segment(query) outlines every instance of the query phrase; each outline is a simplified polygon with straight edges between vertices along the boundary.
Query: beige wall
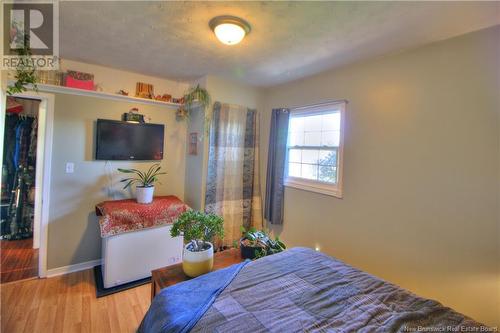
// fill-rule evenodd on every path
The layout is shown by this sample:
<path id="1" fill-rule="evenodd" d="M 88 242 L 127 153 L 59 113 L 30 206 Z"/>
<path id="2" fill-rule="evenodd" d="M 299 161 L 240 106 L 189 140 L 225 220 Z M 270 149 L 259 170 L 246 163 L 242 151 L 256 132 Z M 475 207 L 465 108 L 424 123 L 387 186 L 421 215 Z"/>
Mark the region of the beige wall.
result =
<path id="1" fill-rule="evenodd" d="M 187 152 L 189 148 L 186 144 L 186 162 L 185 185 L 185 201 L 192 209 L 201 210 L 203 206 L 204 198 L 203 182 L 206 171 L 204 166 L 205 160 L 205 147 L 204 124 L 204 114 L 201 108 L 196 108 L 191 111 L 188 123 L 187 140 L 189 140 L 189 133 L 197 133 L 198 136 L 197 155 L 191 155 Z"/>
<path id="2" fill-rule="evenodd" d="M 249 108 L 258 108 L 261 98 L 262 90 L 251 86 L 220 77 L 212 76 L 208 76 L 206 79 L 206 85 L 211 94 L 213 101 L 218 101 L 224 103 L 235 104 L 245 106 Z"/>
<path id="3" fill-rule="evenodd" d="M 426 297 L 432 298 L 490 325 L 500 325 L 500 281 L 499 186 L 499 85 L 498 81 L 500 28 L 498 27 L 328 72 L 266 90 L 264 99 L 266 112 L 262 112 L 262 168 L 266 166 L 270 111 L 274 107 L 306 105 L 326 100 L 347 99 L 349 103 L 347 107 L 344 160 L 344 200 L 287 187 L 285 193 L 285 215 L 283 227 L 273 229 L 291 246 L 319 246 L 321 250 L 348 263 Z"/>
<path id="4" fill-rule="evenodd" d="M 125 168 L 132 167 L 146 170 L 153 162 L 127 162 L 113 161 L 106 165 L 104 161 L 94 161 L 95 121 L 99 118 L 120 120 L 122 114 L 137 105 L 126 102 L 120 102 L 89 97 L 55 94 L 54 134 L 51 177 L 50 204 L 48 239 L 48 269 L 99 259 L 101 255 L 101 240 L 98 227 L 98 222 L 94 212 L 94 206 L 101 201 L 131 197 L 132 193 L 123 191 L 119 182 L 121 176 L 115 170 L 119 167 Z M 161 162 L 162 167 L 168 174 L 161 177 L 162 184 L 156 185 L 156 195 L 172 194 L 184 199 L 185 148 L 186 144 L 186 122 L 176 122 L 174 109 L 153 105 L 138 105 L 140 112 L 150 118 L 151 123 L 165 124 L 165 137 L 164 158 Z M 65 174 L 65 162 L 75 162 L 75 173 Z"/>

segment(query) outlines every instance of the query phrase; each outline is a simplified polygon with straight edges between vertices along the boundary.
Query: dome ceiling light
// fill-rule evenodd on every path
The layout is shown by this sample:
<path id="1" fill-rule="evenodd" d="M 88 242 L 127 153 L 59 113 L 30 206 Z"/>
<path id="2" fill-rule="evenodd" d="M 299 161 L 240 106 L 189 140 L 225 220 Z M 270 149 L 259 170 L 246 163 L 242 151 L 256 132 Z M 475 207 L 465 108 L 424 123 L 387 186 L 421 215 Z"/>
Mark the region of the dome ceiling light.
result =
<path id="1" fill-rule="evenodd" d="M 227 45 L 234 45 L 239 43 L 251 30 L 250 26 L 247 22 L 240 18 L 232 16 L 219 16 L 212 18 L 209 22 L 209 26 L 214 32 L 217 38 L 223 43 Z"/>

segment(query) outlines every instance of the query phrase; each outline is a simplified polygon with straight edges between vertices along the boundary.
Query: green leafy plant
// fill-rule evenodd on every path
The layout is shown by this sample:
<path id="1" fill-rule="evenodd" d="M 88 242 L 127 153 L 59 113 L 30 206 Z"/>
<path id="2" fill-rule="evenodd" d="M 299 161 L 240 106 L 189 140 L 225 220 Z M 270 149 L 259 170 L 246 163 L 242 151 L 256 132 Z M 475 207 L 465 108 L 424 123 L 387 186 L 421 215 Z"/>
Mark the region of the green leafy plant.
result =
<path id="1" fill-rule="evenodd" d="M 332 151 L 324 158 L 318 161 L 319 165 L 320 163 L 319 170 L 319 179 L 323 181 L 331 182 L 332 183 L 336 183 L 337 181 L 337 174 L 336 169 L 332 168 L 332 166 L 336 166 L 337 164 L 337 151 Z"/>
<path id="2" fill-rule="evenodd" d="M 273 240 L 269 235 L 269 233 L 263 230 L 258 230 L 254 228 L 250 228 L 247 230 L 243 227 L 241 227 L 242 235 L 241 246 L 251 247 L 255 248 L 255 259 L 257 259 L 269 255 L 281 252 L 286 249 L 286 245 L 276 236 Z"/>
<path id="3" fill-rule="evenodd" d="M 202 251 L 210 247 L 209 246 L 208 242 L 212 242 L 214 237 L 217 236 L 223 239 L 224 233 L 223 222 L 223 218 L 214 214 L 208 214 L 198 211 L 190 210 L 181 214 L 178 219 L 174 222 L 170 232 L 172 237 L 183 235 L 185 243 L 189 243 L 188 250 L 195 252 Z"/>
<path id="4" fill-rule="evenodd" d="M 211 121 L 212 115 L 210 108 L 211 101 L 211 97 L 208 91 L 204 88 L 202 88 L 199 84 L 194 87 L 192 87 L 188 90 L 184 96 L 184 104 L 177 112 L 178 116 L 184 117 L 189 120 L 189 113 L 193 108 L 193 107 L 198 105 L 202 107 L 205 115 L 205 123 L 206 129 L 208 129 Z"/>
<path id="5" fill-rule="evenodd" d="M 201 105 L 205 110 L 210 104 L 211 99 L 210 95 L 207 90 L 199 86 L 199 84 L 195 87 L 193 87 L 188 90 L 184 97 L 184 103 L 185 107 L 190 111 L 194 104 L 198 104 Z"/>
<path id="6" fill-rule="evenodd" d="M 36 71 L 36 67 L 33 62 L 31 58 L 32 54 L 31 49 L 27 46 L 16 50 L 20 58 L 18 64 L 16 68 L 14 77 L 16 81 L 11 85 L 8 86 L 6 91 L 8 95 L 13 95 L 17 93 L 21 93 L 27 90 L 26 86 L 31 84 L 34 91 L 38 91 L 37 82 Z M 24 45 L 30 45 L 29 44 L 29 35 L 25 33 L 24 41 Z"/>
<path id="7" fill-rule="evenodd" d="M 138 186 L 145 187 L 152 187 L 156 181 L 158 183 L 158 176 L 161 175 L 166 174 L 166 172 L 160 172 L 161 167 L 158 163 L 151 166 L 147 172 L 142 172 L 136 169 L 126 169 L 118 168 L 118 172 L 129 174 L 133 174 L 136 176 L 122 179 L 120 182 L 125 183 L 124 189 L 126 189 L 133 184 L 138 183 Z"/>

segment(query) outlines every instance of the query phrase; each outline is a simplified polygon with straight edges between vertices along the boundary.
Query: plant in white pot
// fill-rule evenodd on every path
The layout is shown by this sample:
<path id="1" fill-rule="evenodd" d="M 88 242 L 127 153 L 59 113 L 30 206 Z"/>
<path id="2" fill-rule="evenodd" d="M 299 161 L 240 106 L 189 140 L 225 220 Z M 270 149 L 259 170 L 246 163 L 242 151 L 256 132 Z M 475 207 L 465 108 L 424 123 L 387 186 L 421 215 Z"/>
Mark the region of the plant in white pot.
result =
<path id="1" fill-rule="evenodd" d="M 206 214 L 198 211 L 190 210 L 181 214 L 178 219 L 174 222 L 170 232 L 172 237 L 183 236 L 185 244 L 183 254 L 183 268 L 184 272 L 187 276 L 194 277 L 210 272 L 213 267 L 213 256 L 214 250 L 212 242 L 215 236 L 222 238 L 224 235 L 223 221 L 222 217 L 212 214 Z"/>
<path id="2" fill-rule="evenodd" d="M 122 179 L 121 181 L 122 183 L 126 182 L 124 189 L 126 189 L 132 185 L 136 183 L 136 199 L 138 203 L 147 204 L 153 202 L 154 188 L 154 183 L 158 181 L 158 176 L 161 175 L 166 174 L 166 172 L 160 172 L 161 168 L 160 164 L 155 164 L 151 166 L 147 172 L 142 172 L 136 169 L 126 169 L 118 168 L 118 172 L 129 174 L 134 174 L 135 176 Z"/>

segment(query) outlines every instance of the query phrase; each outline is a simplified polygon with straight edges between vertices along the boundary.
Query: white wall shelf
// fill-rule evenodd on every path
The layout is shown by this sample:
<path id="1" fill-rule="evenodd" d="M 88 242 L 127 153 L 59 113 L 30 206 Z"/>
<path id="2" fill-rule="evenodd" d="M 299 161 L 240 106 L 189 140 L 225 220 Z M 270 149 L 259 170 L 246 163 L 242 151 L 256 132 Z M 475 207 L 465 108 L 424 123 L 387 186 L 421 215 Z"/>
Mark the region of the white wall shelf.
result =
<path id="1" fill-rule="evenodd" d="M 98 91 L 80 89 L 54 85 L 44 84 L 37 84 L 38 89 L 40 92 L 59 93 L 82 96 L 86 96 L 120 101 L 143 104 L 151 104 L 164 106 L 173 109 L 179 108 L 182 104 L 161 101 L 136 97 L 122 95 Z M 31 86 L 27 89 L 33 90 Z"/>

